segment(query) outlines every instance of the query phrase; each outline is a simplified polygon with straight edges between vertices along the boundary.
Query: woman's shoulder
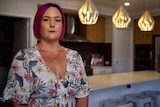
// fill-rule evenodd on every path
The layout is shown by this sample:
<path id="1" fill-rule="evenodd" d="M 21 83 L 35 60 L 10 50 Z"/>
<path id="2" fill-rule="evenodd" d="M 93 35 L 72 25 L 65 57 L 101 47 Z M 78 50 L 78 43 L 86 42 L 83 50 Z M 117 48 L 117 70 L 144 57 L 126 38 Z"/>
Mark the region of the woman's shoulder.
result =
<path id="1" fill-rule="evenodd" d="M 79 54 L 78 51 L 70 48 L 66 48 L 65 46 L 65 50 L 67 53 L 74 54 Z"/>
<path id="2" fill-rule="evenodd" d="M 34 46 L 32 47 L 24 48 L 19 50 L 16 55 L 17 56 L 25 55 L 29 55 L 34 54 L 37 50 L 38 49 Z"/>
<path id="3" fill-rule="evenodd" d="M 30 52 L 37 51 L 37 49 L 34 45 L 33 47 L 24 48 L 19 50 L 19 52 L 29 53 Z"/>
<path id="4" fill-rule="evenodd" d="M 24 61 L 23 60 L 27 59 L 28 61 L 28 59 L 32 60 L 30 59 L 35 58 L 33 57 L 39 55 L 37 53 L 37 49 L 34 45 L 33 47 L 31 47 L 20 49 L 14 57 L 14 59 L 20 60 Z"/>

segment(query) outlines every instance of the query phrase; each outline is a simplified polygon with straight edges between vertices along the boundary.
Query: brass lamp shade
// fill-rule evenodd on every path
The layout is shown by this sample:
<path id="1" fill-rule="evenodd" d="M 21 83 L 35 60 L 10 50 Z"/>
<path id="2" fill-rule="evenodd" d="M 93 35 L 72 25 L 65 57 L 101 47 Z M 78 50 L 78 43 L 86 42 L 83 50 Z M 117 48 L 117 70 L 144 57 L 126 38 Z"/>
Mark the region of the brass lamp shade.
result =
<path id="1" fill-rule="evenodd" d="M 82 24 L 91 25 L 91 24 L 95 24 L 97 21 L 99 15 L 98 11 L 95 6 L 91 0 L 86 0 L 86 1 L 81 7 L 78 12 L 79 18 Z"/>
<path id="2" fill-rule="evenodd" d="M 138 25 L 141 31 L 152 31 L 154 27 L 154 20 L 150 15 L 148 11 L 145 11 L 138 21 Z"/>
<path id="3" fill-rule="evenodd" d="M 115 13 L 112 18 L 112 22 L 113 22 L 116 28 L 127 28 L 131 20 L 131 18 L 125 8 L 121 5 Z"/>

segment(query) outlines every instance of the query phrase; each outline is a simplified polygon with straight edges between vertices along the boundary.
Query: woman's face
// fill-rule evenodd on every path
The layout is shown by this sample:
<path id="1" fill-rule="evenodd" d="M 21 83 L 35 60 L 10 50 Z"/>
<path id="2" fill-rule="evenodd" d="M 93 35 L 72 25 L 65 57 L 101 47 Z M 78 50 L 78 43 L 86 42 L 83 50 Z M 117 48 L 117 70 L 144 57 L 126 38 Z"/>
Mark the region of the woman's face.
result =
<path id="1" fill-rule="evenodd" d="M 51 7 L 47 9 L 42 18 L 40 25 L 40 34 L 41 38 L 39 39 L 52 40 L 59 40 L 59 38 L 61 34 L 62 30 L 62 25 L 63 27 L 62 22 L 62 16 L 58 9 L 54 7 Z"/>

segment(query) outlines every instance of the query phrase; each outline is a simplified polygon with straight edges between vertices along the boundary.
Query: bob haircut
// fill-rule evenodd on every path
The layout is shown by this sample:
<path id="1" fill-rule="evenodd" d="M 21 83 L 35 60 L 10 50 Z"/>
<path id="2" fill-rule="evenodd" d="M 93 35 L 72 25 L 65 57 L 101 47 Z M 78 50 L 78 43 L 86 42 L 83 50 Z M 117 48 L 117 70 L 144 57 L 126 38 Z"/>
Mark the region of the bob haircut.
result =
<path id="1" fill-rule="evenodd" d="M 66 27 L 66 23 L 64 14 L 60 6 L 56 4 L 48 3 L 41 5 L 38 9 L 35 16 L 33 25 L 34 35 L 36 38 L 37 39 L 39 40 L 40 38 L 40 25 L 43 15 L 49 7 L 54 7 L 58 9 L 62 16 L 62 30 L 61 34 L 59 38 L 59 40 L 62 40 L 64 38 Z"/>

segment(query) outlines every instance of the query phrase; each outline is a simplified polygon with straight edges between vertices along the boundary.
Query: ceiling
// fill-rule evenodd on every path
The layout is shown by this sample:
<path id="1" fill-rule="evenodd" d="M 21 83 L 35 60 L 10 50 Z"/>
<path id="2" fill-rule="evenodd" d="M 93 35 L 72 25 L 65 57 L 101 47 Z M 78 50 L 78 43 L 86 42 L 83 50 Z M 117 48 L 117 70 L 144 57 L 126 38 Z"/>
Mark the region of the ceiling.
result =
<path id="1" fill-rule="evenodd" d="M 151 15 L 157 16 L 155 15 L 160 15 L 160 0 L 91 0 L 95 3 L 94 4 L 98 6 L 97 8 L 98 10 L 98 7 L 104 7 L 115 12 L 120 6 L 121 5 L 125 2 L 130 2 L 130 6 L 129 7 L 125 7 L 125 8 L 132 17 L 139 17 L 139 15 L 143 14 L 143 12 L 147 9 Z M 83 1 L 85 0 L 81 0 Z"/>
<path id="2" fill-rule="evenodd" d="M 95 5 L 97 8 L 100 14 L 108 16 L 113 16 L 113 15 L 115 12 L 120 6 L 121 5 L 125 2 L 130 2 L 130 6 L 129 7 L 125 7 L 125 8 L 128 12 L 132 18 L 138 18 L 143 14 L 146 9 L 147 9 L 152 16 L 155 16 L 160 15 L 160 0 L 92 0 Z M 63 8 L 64 7 L 72 9 L 75 5 L 76 10 L 80 8 L 81 6 L 86 0 L 54 0 L 58 2 L 57 3 L 63 4 Z"/>

